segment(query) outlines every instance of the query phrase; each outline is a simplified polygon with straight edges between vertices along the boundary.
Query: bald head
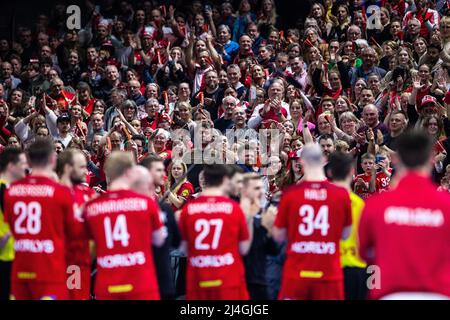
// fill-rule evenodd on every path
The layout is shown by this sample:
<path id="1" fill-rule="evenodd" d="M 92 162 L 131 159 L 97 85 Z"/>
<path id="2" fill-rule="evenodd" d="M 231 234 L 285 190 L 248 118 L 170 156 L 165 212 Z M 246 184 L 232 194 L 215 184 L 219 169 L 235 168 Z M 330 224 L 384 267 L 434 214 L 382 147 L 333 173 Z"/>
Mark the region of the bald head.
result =
<path id="1" fill-rule="evenodd" d="M 131 189 L 139 193 L 150 196 L 154 193 L 153 179 L 148 169 L 142 166 L 133 166 L 130 170 L 128 175 Z"/>
<path id="2" fill-rule="evenodd" d="M 324 163 L 324 158 L 321 147 L 319 145 L 315 144 L 306 144 L 303 148 L 301 152 L 301 160 L 302 164 L 305 168 L 306 169 L 307 167 L 312 168 L 323 167 Z"/>
<path id="3" fill-rule="evenodd" d="M 362 117 L 366 125 L 372 128 L 372 129 L 378 125 L 379 121 L 379 114 L 378 110 L 376 106 L 372 104 L 368 104 L 363 108 Z"/>

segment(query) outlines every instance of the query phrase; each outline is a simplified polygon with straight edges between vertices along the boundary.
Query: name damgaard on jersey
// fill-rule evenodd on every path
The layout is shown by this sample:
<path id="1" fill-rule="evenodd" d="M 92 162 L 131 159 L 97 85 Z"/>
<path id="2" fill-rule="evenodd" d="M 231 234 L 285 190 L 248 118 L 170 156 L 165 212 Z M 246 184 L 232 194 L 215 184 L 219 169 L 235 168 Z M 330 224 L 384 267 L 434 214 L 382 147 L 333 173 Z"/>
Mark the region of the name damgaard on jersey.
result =
<path id="1" fill-rule="evenodd" d="M 55 188 L 51 186 L 43 185 L 13 185 L 9 190 L 9 195 L 12 196 L 20 196 L 41 197 L 52 197 L 54 196 Z"/>
<path id="2" fill-rule="evenodd" d="M 100 214 L 119 212 L 140 211 L 144 211 L 148 210 L 148 204 L 147 200 L 139 198 L 125 198 L 127 199 L 113 200 L 105 201 L 97 203 L 90 204 L 87 208 L 87 214 L 93 216 Z"/>
<path id="3" fill-rule="evenodd" d="M 54 252 L 54 244 L 52 240 L 44 240 L 24 239 L 19 239 L 21 240 L 16 240 L 14 243 L 14 248 L 16 252 L 42 253 L 50 254 Z"/>
<path id="4" fill-rule="evenodd" d="M 216 203 L 196 203 L 188 204 L 187 212 L 191 215 L 192 214 L 207 213 L 205 214 L 220 213 L 231 214 L 233 211 L 233 206 L 231 203 L 225 202 L 220 202 Z"/>
<path id="5" fill-rule="evenodd" d="M 386 224 L 393 224 L 409 226 L 422 227 L 441 227 L 444 223 L 444 216 L 441 210 L 435 210 L 424 208 L 417 208 L 413 209 L 404 207 L 388 207 L 384 214 L 384 219 Z"/>
<path id="6" fill-rule="evenodd" d="M 203 255 L 190 257 L 189 261 L 192 267 L 199 268 L 208 268 L 213 267 L 215 268 L 233 265 L 235 260 L 232 253 L 227 253 L 223 255 Z"/>
<path id="7" fill-rule="evenodd" d="M 336 244 L 333 242 L 324 242 L 306 241 L 302 241 L 300 242 L 296 242 L 291 244 L 291 250 L 296 253 L 305 254 L 309 253 L 316 254 L 327 254 L 332 255 L 336 253 Z"/>
<path id="8" fill-rule="evenodd" d="M 121 254 L 109 255 L 105 256 L 97 257 L 97 262 L 99 266 L 105 269 L 108 269 L 122 267 L 130 267 L 138 265 L 144 265 L 146 262 L 145 254 L 141 250 L 136 252 Z"/>

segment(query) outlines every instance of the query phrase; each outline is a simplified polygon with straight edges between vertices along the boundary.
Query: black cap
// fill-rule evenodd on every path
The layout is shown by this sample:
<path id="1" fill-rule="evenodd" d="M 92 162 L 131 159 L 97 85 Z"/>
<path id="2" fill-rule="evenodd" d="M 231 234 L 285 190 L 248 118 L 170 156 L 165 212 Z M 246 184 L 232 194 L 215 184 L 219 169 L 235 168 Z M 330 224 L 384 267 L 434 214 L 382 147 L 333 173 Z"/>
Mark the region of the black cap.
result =
<path id="1" fill-rule="evenodd" d="M 51 58 L 47 58 L 47 57 L 45 58 L 41 58 L 41 60 L 39 60 L 39 63 L 42 67 L 42 65 L 47 64 L 51 66 L 53 66 L 53 62 Z"/>
<path id="2" fill-rule="evenodd" d="M 61 115 L 57 118 L 57 123 L 64 122 L 70 122 L 71 118 L 69 114 L 65 113 Z"/>

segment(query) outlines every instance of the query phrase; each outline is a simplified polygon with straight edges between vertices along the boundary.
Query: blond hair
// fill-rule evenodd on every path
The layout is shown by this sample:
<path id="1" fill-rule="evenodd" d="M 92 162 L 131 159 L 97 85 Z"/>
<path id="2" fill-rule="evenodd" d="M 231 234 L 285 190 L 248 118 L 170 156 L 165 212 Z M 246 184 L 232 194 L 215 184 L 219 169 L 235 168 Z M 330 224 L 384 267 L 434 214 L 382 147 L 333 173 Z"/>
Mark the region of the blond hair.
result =
<path id="1" fill-rule="evenodd" d="M 105 165 L 105 173 L 109 180 L 111 182 L 122 176 L 124 173 L 135 165 L 135 160 L 133 155 L 131 152 L 115 151 L 107 158 Z"/>

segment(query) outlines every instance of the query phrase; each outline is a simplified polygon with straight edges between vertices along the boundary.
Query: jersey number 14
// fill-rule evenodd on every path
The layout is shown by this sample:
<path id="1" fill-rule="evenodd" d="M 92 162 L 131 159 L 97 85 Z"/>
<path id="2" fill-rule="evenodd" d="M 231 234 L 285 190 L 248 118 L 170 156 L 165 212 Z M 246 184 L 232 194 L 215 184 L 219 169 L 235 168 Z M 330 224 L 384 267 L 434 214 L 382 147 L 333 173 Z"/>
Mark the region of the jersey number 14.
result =
<path id="1" fill-rule="evenodd" d="M 121 214 L 123 215 L 118 215 L 113 228 L 110 216 L 104 219 L 104 227 L 105 233 L 106 245 L 108 249 L 112 249 L 114 246 L 114 242 L 120 242 L 123 247 L 127 247 L 129 243 L 130 236 L 127 229 L 127 224 L 125 215 Z"/>

